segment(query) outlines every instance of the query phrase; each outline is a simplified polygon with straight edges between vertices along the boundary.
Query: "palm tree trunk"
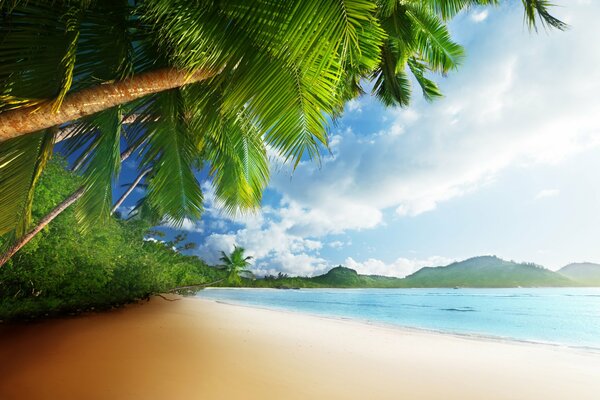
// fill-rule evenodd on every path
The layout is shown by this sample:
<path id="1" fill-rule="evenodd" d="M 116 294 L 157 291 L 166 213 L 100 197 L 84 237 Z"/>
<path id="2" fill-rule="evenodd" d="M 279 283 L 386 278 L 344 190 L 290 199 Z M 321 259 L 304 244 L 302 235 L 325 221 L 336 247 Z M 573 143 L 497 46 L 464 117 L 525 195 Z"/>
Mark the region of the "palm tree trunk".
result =
<path id="1" fill-rule="evenodd" d="M 55 136 L 55 144 L 63 141 L 69 138 L 78 126 L 78 123 L 74 123 L 66 125 L 60 128 Z M 137 114 L 130 115 L 121 121 L 123 125 L 127 125 L 131 124 L 135 122 L 138 116 Z"/>
<path id="2" fill-rule="evenodd" d="M 42 218 L 34 228 L 26 234 L 19 238 L 0 258 L 0 267 L 4 265 L 8 260 L 48 224 L 82 196 L 85 192 L 85 188 L 81 187 L 61 203 L 55 207 L 52 211 Z"/>
<path id="3" fill-rule="evenodd" d="M 160 92 L 207 79 L 217 74 L 213 71 L 201 70 L 191 73 L 171 68 L 165 68 L 142 73 L 120 81 L 103 83 L 68 94 L 65 98 L 58 111 L 53 111 L 54 102 L 50 100 L 40 105 L 12 110 L 0 113 L 0 143 L 4 141 L 54 126 L 59 126 L 69 122 L 107 109 L 118 105 L 127 103 L 147 95 Z"/>
<path id="4" fill-rule="evenodd" d="M 149 168 L 141 172 L 127 190 L 119 199 L 115 204 L 112 209 L 111 212 L 111 216 L 115 212 L 124 201 L 131 193 L 137 186 L 144 177 L 147 174 L 152 170 Z"/>
<path id="5" fill-rule="evenodd" d="M 216 281 L 204 284 L 200 284 L 187 286 L 177 287 L 169 290 L 169 294 L 175 291 L 180 290 L 190 289 L 207 287 L 221 282 L 225 280 L 227 278 L 223 278 Z"/>
<path id="6" fill-rule="evenodd" d="M 5 253 L 0 256 L 0 268 L 17 252 L 54 219 L 80 198 L 82 197 L 85 192 L 85 187 L 82 186 L 73 193 L 66 199 L 55 207 L 52 211 L 42 218 L 34 228 L 26 234 L 19 238 L 13 245 L 9 247 Z M 141 178 L 149 172 L 149 168 L 141 173 L 135 181 L 112 209 L 111 215 L 126 198 L 135 188 L 141 180 Z M 121 154 L 121 161 L 123 161 L 131 155 L 134 149 L 133 145 Z"/>

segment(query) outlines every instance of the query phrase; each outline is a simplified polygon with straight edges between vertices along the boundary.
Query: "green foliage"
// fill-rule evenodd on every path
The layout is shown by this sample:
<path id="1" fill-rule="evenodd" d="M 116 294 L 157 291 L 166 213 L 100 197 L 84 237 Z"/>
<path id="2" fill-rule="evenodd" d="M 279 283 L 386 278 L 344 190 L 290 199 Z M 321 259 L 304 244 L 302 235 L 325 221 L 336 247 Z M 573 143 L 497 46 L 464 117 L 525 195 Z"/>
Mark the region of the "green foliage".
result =
<path id="1" fill-rule="evenodd" d="M 151 225 L 143 220 L 122 221 L 112 217 L 106 224 L 97 224 L 82 232 L 76 229 L 76 210 L 67 210 L 57 218 L 0 269 L 0 319 L 29 318 L 51 314 L 109 307 L 143 298 L 151 294 L 182 286 L 209 283 L 223 278 L 223 272 L 208 266 L 196 257 L 186 256 L 172 250 L 171 247 L 190 248 L 190 244 L 183 244 L 185 237 L 179 237 L 166 244 L 143 240 Z M 65 169 L 67 163 L 58 157 L 49 163 L 36 189 L 36 201 L 33 208 L 33 219 L 38 220 L 79 186 L 84 178 L 80 178 Z"/>
<path id="2" fill-rule="evenodd" d="M 77 219 L 84 230 L 99 221 L 105 221 L 109 218 L 113 202 L 112 187 L 118 177 L 121 165 L 120 148 L 121 126 L 120 122 L 122 118 L 120 107 L 115 107 L 86 118 L 75 128 L 72 140 L 68 141 L 66 148 L 69 155 L 76 152 L 81 152 L 76 162 L 78 172 L 82 172 L 84 178 L 82 183 L 86 189 L 84 195 L 76 204 L 76 213 Z"/>
<path id="3" fill-rule="evenodd" d="M 370 275 L 360 275 L 355 270 L 341 266 L 330 269 L 326 274 L 308 278 L 306 277 L 290 277 L 281 273 L 277 276 L 267 276 L 263 279 L 258 279 L 254 281 L 244 280 L 244 285 L 255 287 L 270 287 L 284 289 L 305 288 L 389 288 L 406 287 L 403 279 L 382 276 Z"/>
<path id="4" fill-rule="evenodd" d="M 154 95 L 155 101 L 148 107 L 151 115 L 162 115 L 157 119 L 153 119 L 147 122 L 147 140 L 142 149 L 142 158 L 139 166 L 141 170 L 151 168 L 150 176 L 148 180 L 147 199 L 152 207 L 158 211 L 159 215 L 165 216 L 176 225 L 182 223 L 186 218 L 199 219 L 203 209 L 203 195 L 199 184 L 194 174 L 194 163 L 197 158 L 196 146 L 190 134 L 188 126 L 188 121 L 185 117 L 184 99 L 180 90 L 172 90 Z"/>
<path id="5" fill-rule="evenodd" d="M 2 208 L 0 212 L 0 236 L 10 232 L 11 236 L 21 236 L 26 230 L 31 220 L 31 210 L 33 201 L 35 185 L 44 167 L 51 155 L 54 139 L 54 131 L 50 129 L 32 135 L 15 139 L 3 145 L 0 154 L 0 204 Z M 2 167 L 10 164 L 10 169 Z"/>
<path id="6" fill-rule="evenodd" d="M 209 164 L 217 196 L 229 213 L 257 208 L 269 176 L 265 150 L 268 146 L 295 167 L 304 158 L 318 159 L 327 146 L 329 121 L 340 114 L 345 102 L 362 93 L 361 81 L 374 79 L 374 94 L 386 105 L 408 106 L 411 96 L 411 73 L 428 101 L 442 96 L 430 74 L 445 74 L 458 66 L 464 56 L 462 47 L 453 41 L 446 24 L 457 13 L 472 6 L 497 5 L 500 0 L 313 0 L 291 1 L 267 0 L 198 1 L 180 0 L 109 0 L 97 1 L 49 0 L 0 1 L 0 112 L 51 102 L 57 111 L 69 94 L 89 87 L 106 84 L 159 68 L 173 68 L 193 73 L 200 69 L 214 75 L 210 80 L 146 97 L 84 119 L 72 138 L 72 150 L 82 153 L 85 195 L 77 207 L 77 218 L 86 227 L 110 218 L 111 182 L 119 173 L 119 144 L 121 135 L 142 154 L 142 171 L 150 167 L 148 201 L 156 213 L 168 215 L 175 224 L 201 215 L 202 192 L 193 174 L 194 166 Z M 38 133 L 0 144 L 0 235 L 11 230 L 17 237 L 26 230 L 33 186 L 47 158 Z M 551 5 L 545 0 L 522 0 L 527 23 L 534 28 L 540 23 L 562 30 L 566 26 L 547 12 Z M 136 115 L 132 130 L 121 129 L 121 116 Z M 151 87 L 157 82 L 144 82 Z"/>
<path id="7" fill-rule="evenodd" d="M 246 269 L 250 264 L 251 256 L 244 256 L 245 249 L 241 247 L 235 246 L 233 251 L 228 255 L 222 251 L 220 260 L 223 264 L 219 267 L 226 272 L 226 283 L 233 286 L 238 286 L 242 283 L 241 279 L 242 275 L 249 276 L 253 276 L 251 271 Z"/>

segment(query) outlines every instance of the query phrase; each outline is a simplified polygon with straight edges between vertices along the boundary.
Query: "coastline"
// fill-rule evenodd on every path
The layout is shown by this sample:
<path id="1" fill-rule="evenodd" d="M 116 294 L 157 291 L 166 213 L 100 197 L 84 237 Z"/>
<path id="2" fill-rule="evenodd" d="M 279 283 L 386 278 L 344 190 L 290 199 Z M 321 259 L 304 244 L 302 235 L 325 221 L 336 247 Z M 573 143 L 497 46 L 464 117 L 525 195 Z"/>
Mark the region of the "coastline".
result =
<path id="1" fill-rule="evenodd" d="M 305 307 L 295 307 L 293 303 L 286 307 L 278 306 L 279 299 L 275 297 L 256 302 L 252 301 L 253 297 L 247 298 L 238 298 L 227 296 L 220 296 L 202 295 L 200 291 L 194 298 L 221 302 L 225 304 L 283 312 L 297 313 L 321 318 L 347 320 L 358 322 L 364 324 L 419 333 L 431 333 L 496 342 L 520 343 L 570 349 L 587 352 L 600 353 L 600 342 L 589 339 L 590 332 L 586 338 L 579 338 L 566 335 L 545 335 L 535 334 L 529 335 L 526 329 L 512 332 L 506 330 L 490 329 L 472 329 L 479 327 L 472 324 L 463 326 L 438 324 L 419 324 L 419 322 L 428 322 L 407 318 L 412 322 L 407 324 L 405 318 L 370 318 L 369 314 L 348 312 L 334 308 L 332 313 L 331 309 L 315 311 Z M 317 292 L 374 291 L 398 290 L 387 288 L 303 288 L 299 290 L 305 293 Z M 236 287 L 216 288 L 206 288 L 202 291 L 252 291 L 281 293 L 281 289 L 271 288 L 256 288 Z M 513 321 L 507 320 L 503 323 L 516 324 L 520 322 L 521 326 L 537 326 L 534 321 Z M 469 288 L 480 292 L 488 290 L 496 292 L 497 288 Z M 520 288 L 530 297 L 530 289 L 558 289 L 556 288 Z M 520 297 L 514 293 L 514 288 L 502 288 L 510 292 L 507 297 Z M 553 325 L 541 320 L 547 331 L 553 331 Z M 563 326 L 569 327 L 571 323 L 579 324 L 579 321 L 568 321 L 564 320 Z M 422 291 L 423 288 L 404 288 L 400 290 L 413 290 Z M 600 295 L 595 293 L 582 295 L 596 297 Z M 504 297 L 502 293 L 493 293 L 490 295 Z M 509 316 L 512 310 L 504 310 Z M 503 310 L 492 310 L 495 312 L 500 311 L 501 315 Z M 432 288 L 435 290 L 448 288 Z M 572 293 L 565 296 L 573 296 Z M 476 306 L 466 303 L 470 306 Z"/>
<path id="2" fill-rule="evenodd" d="M 197 398 L 220 399 L 309 399 L 313 398 L 350 399 L 356 398 L 465 399 L 595 399 L 600 391 L 600 355 L 579 349 L 471 337 L 362 323 L 357 321 L 223 303 L 201 298 L 184 298 L 171 303 L 155 297 L 148 303 L 133 305 L 115 311 L 41 322 L 0 327 L 0 399 L 132 399 Z"/>
<path id="3" fill-rule="evenodd" d="M 295 315 L 304 315 L 320 319 L 338 321 L 345 321 L 390 330 L 408 334 L 412 333 L 419 334 L 427 334 L 448 336 L 460 339 L 470 339 L 476 341 L 487 341 L 493 343 L 500 343 L 529 345 L 545 347 L 556 349 L 563 349 L 586 353 L 591 353 L 600 355 L 600 348 L 580 345 L 575 345 L 537 340 L 530 340 L 476 333 L 468 333 L 403 325 L 382 322 L 373 320 L 320 314 L 282 308 L 272 308 L 265 306 L 247 304 L 240 302 L 213 299 L 198 297 L 190 297 L 188 299 L 212 302 L 229 306 L 263 310 Z M 231 288 L 234 289 L 250 289 L 248 288 Z"/>

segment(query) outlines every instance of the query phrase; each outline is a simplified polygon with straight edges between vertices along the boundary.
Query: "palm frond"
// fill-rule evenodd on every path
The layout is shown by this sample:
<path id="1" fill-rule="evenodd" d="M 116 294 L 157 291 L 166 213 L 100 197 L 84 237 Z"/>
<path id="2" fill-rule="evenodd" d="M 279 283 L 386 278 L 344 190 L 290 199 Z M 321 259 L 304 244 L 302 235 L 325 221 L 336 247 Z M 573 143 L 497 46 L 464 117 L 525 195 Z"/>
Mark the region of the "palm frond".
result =
<path id="1" fill-rule="evenodd" d="M 65 39 L 67 43 L 66 51 L 61 60 L 62 79 L 61 78 L 59 91 L 54 102 L 53 111 L 58 111 L 67 93 L 70 89 L 72 85 L 77 52 L 77 47 L 80 34 L 80 27 L 83 10 L 79 7 L 70 7 L 64 15 L 65 21 Z"/>
<path id="2" fill-rule="evenodd" d="M 530 29 L 537 30 L 538 20 L 545 28 L 546 26 L 562 30 L 568 29 L 568 25 L 550 14 L 549 9 L 553 4 L 547 0 L 522 0 L 522 3 L 525 10 L 525 20 Z"/>
<path id="3" fill-rule="evenodd" d="M 429 79 L 425 77 L 425 72 L 428 70 L 427 65 L 421 62 L 414 57 L 411 57 L 407 63 L 412 73 L 422 90 L 423 96 L 427 101 L 432 101 L 443 96 L 441 92 L 436 83 Z"/>
<path id="4" fill-rule="evenodd" d="M 194 220 L 199 218 L 203 209 L 203 196 L 199 183 L 194 174 L 194 162 L 198 156 L 198 152 L 191 135 L 185 110 L 183 98 L 179 90 L 171 90 L 153 96 L 154 100 L 149 106 L 148 111 L 149 115 L 156 115 L 158 118 L 145 121 L 145 126 L 147 130 L 147 141 L 143 144 L 139 170 L 149 169 L 151 171 L 147 180 L 148 188 L 147 193 L 148 201 L 155 208 L 175 226 L 182 223 L 187 218 Z"/>
<path id="5" fill-rule="evenodd" d="M 269 165 L 265 146 L 259 128 L 244 110 L 232 115 L 223 112 L 222 107 L 223 98 L 221 91 L 213 89 L 209 83 L 200 83 L 184 89 L 186 108 L 191 116 L 191 126 L 197 146 L 202 152 L 201 161 L 208 166 L 218 202 L 228 214 L 235 215 L 240 212 L 257 209 L 261 205 L 263 191 L 268 184 L 269 176 Z"/>
<path id="6" fill-rule="evenodd" d="M 45 165 L 51 156 L 54 142 L 55 129 L 50 129 L 27 136 L 3 142 L 0 147 L 0 236 L 13 231 L 13 237 L 20 237 L 27 229 L 31 219 L 31 209 L 35 185 Z"/>
<path id="7" fill-rule="evenodd" d="M 251 119 L 255 120 L 261 131 L 266 132 L 265 140 L 284 156 L 285 160 L 291 160 L 295 167 L 305 155 L 312 159 L 318 159 L 320 154 L 320 146 L 327 146 L 327 116 L 334 108 L 337 79 L 334 68 L 327 73 L 315 74 L 315 70 L 304 70 L 299 65 L 289 64 L 277 59 L 268 59 L 257 55 L 251 59 L 244 60 L 237 68 L 232 79 L 233 84 L 229 85 L 225 91 L 224 109 L 226 113 L 234 113 L 238 110 L 245 109 Z"/>
<path id="8" fill-rule="evenodd" d="M 4 82 L 0 90 L 0 111 L 34 105 L 53 98 L 54 111 L 58 110 L 68 92 L 111 80 L 120 79 L 134 72 L 133 61 L 140 61 L 141 49 L 146 47 L 139 44 L 134 35 L 136 23 L 131 6 L 127 0 L 108 0 L 99 2 L 83 1 L 59 1 L 27 0 L 12 5 L 0 3 L 2 14 L 0 26 L 0 81 Z M 141 62 L 137 70 L 144 69 Z"/>
<path id="9" fill-rule="evenodd" d="M 419 0 L 414 3 L 419 3 L 423 6 L 434 12 L 446 21 L 450 20 L 460 12 L 476 6 L 481 6 L 498 5 L 501 0 Z"/>
<path id="10" fill-rule="evenodd" d="M 70 65 L 71 59 L 68 55 L 70 46 L 74 43 L 72 38 L 65 34 L 67 29 L 65 15 L 68 9 L 61 4 L 53 4 L 49 2 L 33 1 L 17 3 L 10 13 L 2 13 L 3 20 L 0 24 L 0 81 L 4 83 L 0 88 L 0 111 L 18 107 L 33 105 L 47 99 L 68 91 L 70 73 L 64 69 Z M 0 6 L 5 11 L 6 4 Z"/>
<path id="11" fill-rule="evenodd" d="M 372 76 L 374 80 L 373 91 L 377 97 L 384 105 L 389 106 L 397 105 L 400 106 L 406 106 L 410 103 L 411 89 L 411 85 L 408 76 L 405 71 L 402 63 L 401 56 L 389 46 L 385 46 L 382 50 L 383 61 L 380 68 L 376 70 Z"/>
<path id="12" fill-rule="evenodd" d="M 415 38 L 416 50 L 422 57 L 433 71 L 444 73 L 456 68 L 460 63 L 464 57 L 464 49 L 452 40 L 446 25 L 434 15 L 427 13 L 425 9 L 421 7 L 412 7 L 406 12 L 416 28 L 416 34 Z"/>
<path id="13" fill-rule="evenodd" d="M 83 172 L 85 192 L 76 205 L 76 216 L 84 231 L 95 223 L 106 221 L 111 216 L 112 202 L 112 188 L 119 174 L 121 162 L 120 145 L 122 116 L 120 107 L 115 107 L 91 116 L 82 120 L 79 125 L 75 128 L 71 138 L 65 144 L 65 151 L 70 155 L 76 152 L 81 152 L 76 162 L 77 170 Z"/>

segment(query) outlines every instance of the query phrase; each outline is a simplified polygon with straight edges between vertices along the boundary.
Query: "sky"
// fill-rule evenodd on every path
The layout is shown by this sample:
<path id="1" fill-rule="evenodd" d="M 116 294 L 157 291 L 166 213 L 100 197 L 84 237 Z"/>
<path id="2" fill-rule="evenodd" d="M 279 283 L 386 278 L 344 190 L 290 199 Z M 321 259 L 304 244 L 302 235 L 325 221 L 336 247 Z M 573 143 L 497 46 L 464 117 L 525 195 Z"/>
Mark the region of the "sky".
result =
<path id="1" fill-rule="evenodd" d="M 228 252 L 237 244 L 254 257 L 252 268 L 258 275 L 282 273 L 293 275 L 318 275 L 341 263 L 362 273 L 404 277 L 424 266 L 438 266 L 479 255 L 494 255 L 511 260 L 533 262 L 555 270 L 574 261 L 600 262 L 600 52 L 600 1 L 555 1 L 554 14 L 571 26 L 567 32 L 549 31 L 530 32 L 524 24 L 520 2 L 510 2 L 499 8 L 476 8 L 458 16 L 450 25 L 454 39 L 466 48 L 467 57 L 460 68 L 444 77 L 435 77 L 446 97 L 431 103 L 424 101 L 416 87 L 409 108 L 385 108 L 369 95 L 351 101 L 330 133 L 330 150 L 319 164 L 303 161 L 294 172 L 272 158 L 272 178 L 259 213 L 235 218 L 226 217 L 214 202 L 209 181 L 203 183 L 207 207 L 201 222 L 186 221 L 182 228 L 198 246 L 192 253 L 216 265 L 221 250 Z M 135 174 L 134 163 L 125 164 L 125 181 Z"/>

